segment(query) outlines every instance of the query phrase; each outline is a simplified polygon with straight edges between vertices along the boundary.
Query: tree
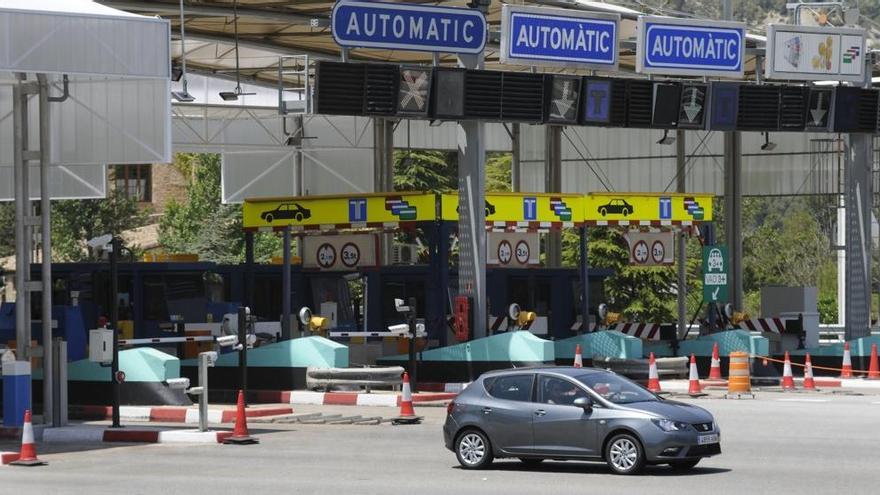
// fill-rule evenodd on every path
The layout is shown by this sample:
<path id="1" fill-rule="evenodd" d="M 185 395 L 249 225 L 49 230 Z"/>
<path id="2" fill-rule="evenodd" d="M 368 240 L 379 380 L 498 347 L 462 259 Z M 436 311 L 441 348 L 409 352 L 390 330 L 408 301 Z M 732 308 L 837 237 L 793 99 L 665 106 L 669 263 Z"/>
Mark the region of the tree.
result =
<path id="1" fill-rule="evenodd" d="M 107 234 L 119 235 L 124 231 L 145 225 L 148 215 L 147 211 L 139 209 L 136 201 L 125 196 L 122 191 L 111 189 L 106 199 L 72 200 L 54 201 L 52 205 L 51 219 L 53 260 L 61 262 L 77 262 L 96 259 L 97 254 L 84 243 L 90 239 Z M 138 246 L 125 246 L 135 250 Z"/>
<path id="2" fill-rule="evenodd" d="M 486 164 L 486 183 L 485 190 L 488 192 L 508 192 L 512 190 L 512 181 L 511 177 L 512 157 L 511 153 L 493 153 L 488 156 Z"/>
<path id="3" fill-rule="evenodd" d="M 244 262 L 245 247 L 243 229 L 242 209 L 240 205 L 221 205 L 220 170 L 220 156 L 216 154 L 196 154 L 180 153 L 175 155 L 174 164 L 188 180 L 188 196 L 185 202 L 172 201 L 167 207 L 159 228 L 159 241 L 168 253 L 192 253 L 207 261 L 232 264 Z M 256 261 L 261 262 L 281 254 L 282 242 L 278 235 L 268 233 L 257 233 L 254 237 L 254 256 Z"/>
<path id="4" fill-rule="evenodd" d="M 15 216 L 14 203 L 11 202 L 7 203 L 0 203 L 0 257 L 6 257 L 14 254 L 15 250 Z"/>
<path id="5" fill-rule="evenodd" d="M 395 150 L 394 155 L 394 187 L 396 191 L 411 191 L 442 192 L 457 189 L 457 156 L 453 153 L 440 151 L 418 150 Z"/>

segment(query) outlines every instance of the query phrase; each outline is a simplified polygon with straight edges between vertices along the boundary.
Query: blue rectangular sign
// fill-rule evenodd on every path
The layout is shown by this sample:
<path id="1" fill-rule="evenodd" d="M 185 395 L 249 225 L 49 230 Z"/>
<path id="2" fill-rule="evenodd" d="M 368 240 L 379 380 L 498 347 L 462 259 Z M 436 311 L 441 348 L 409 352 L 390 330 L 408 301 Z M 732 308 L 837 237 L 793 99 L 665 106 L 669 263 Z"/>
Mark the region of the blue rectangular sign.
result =
<path id="1" fill-rule="evenodd" d="M 484 15 L 477 9 L 444 7 L 428 5 L 400 4 L 353 0 L 339 0 L 333 8 L 331 23 L 333 38 L 340 46 L 354 48 L 372 48 L 474 54 L 482 52 L 486 43 L 487 27 Z"/>
<path id="2" fill-rule="evenodd" d="M 583 101 L 583 120 L 585 124 L 595 123 L 606 124 L 610 122 L 612 89 L 610 80 L 586 79 Z"/>
<path id="3" fill-rule="evenodd" d="M 677 75 L 714 76 L 742 78 L 744 70 L 745 36 L 745 24 L 715 21 L 674 19 L 663 17 L 641 16 L 639 20 L 639 37 L 637 47 L 637 72 Z"/>
<path id="4" fill-rule="evenodd" d="M 598 68 L 608 70 L 616 69 L 618 61 L 618 28 L 619 16 L 613 15 L 579 12 L 563 9 L 554 9 L 507 5 L 503 5 L 501 36 L 501 62 L 528 65 L 560 65 Z"/>

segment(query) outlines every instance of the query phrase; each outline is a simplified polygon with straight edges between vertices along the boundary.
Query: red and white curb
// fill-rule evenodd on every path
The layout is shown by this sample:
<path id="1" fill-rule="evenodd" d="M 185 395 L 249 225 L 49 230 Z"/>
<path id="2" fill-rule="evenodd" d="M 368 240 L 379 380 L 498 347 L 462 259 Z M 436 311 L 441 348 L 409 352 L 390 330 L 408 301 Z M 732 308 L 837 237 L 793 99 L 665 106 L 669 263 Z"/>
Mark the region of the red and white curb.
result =
<path id="1" fill-rule="evenodd" d="M 222 443 L 224 439 L 232 435 L 231 431 L 215 431 L 201 432 L 197 430 L 144 430 L 85 427 L 71 427 L 48 428 L 43 431 L 42 438 L 42 444 L 53 443 L 135 443 Z"/>
<path id="2" fill-rule="evenodd" d="M 193 424 L 199 424 L 199 413 L 197 408 L 152 407 L 122 406 L 120 410 L 120 420 L 130 422 L 163 422 Z M 101 406 L 81 406 L 71 408 L 71 418 L 87 420 L 110 420 L 112 416 L 112 408 Z M 252 418 L 288 414 L 294 412 L 292 407 L 272 407 L 270 408 L 254 408 L 246 410 L 246 417 Z M 235 409 L 223 410 L 215 409 L 208 411 L 208 423 L 215 424 L 234 423 L 236 416 Z"/>
<path id="3" fill-rule="evenodd" d="M 4 466 L 8 464 L 17 460 L 21 455 L 17 452 L 10 452 L 0 451 L 0 466 Z"/>
<path id="4" fill-rule="evenodd" d="M 458 393 L 462 392 L 471 382 L 465 383 L 419 383 L 418 386 L 419 390 L 425 392 L 435 392 Z"/>
<path id="5" fill-rule="evenodd" d="M 293 405 L 337 405 L 362 406 L 400 407 L 400 395 L 333 392 L 326 393 L 306 391 L 290 391 L 288 402 Z M 453 400 L 458 394 L 454 393 L 420 393 L 413 396 L 413 403 Z"/>

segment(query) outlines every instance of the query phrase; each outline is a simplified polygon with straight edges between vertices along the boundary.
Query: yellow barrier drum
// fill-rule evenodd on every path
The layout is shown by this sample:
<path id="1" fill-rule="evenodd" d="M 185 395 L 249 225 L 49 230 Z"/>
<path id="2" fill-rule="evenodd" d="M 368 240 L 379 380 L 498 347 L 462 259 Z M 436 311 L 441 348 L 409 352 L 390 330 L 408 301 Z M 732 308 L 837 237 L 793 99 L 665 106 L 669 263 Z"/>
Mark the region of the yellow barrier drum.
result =
<path id="1" fill-rule="evenodd" d="M 749 358 L 749 353 L 736 351 L 729 354 L 729 367 L 728 394 L 747 394 L 751 392 Z"/>

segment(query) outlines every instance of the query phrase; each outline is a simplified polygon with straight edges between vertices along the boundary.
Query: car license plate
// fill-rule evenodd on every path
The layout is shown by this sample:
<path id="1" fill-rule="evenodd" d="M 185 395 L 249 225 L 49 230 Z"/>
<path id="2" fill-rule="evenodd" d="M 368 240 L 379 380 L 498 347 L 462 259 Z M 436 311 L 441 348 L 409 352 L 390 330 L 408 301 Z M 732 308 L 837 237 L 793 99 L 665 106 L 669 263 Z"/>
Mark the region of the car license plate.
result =
<path id="1" fill-rule="evenodd" d="M 698 444 L 701 445 L 713 444 L 719 442 L 719 436 L 716 434 L 712 434 L 710 435 L 700 435 L 698 438 Z"/>

